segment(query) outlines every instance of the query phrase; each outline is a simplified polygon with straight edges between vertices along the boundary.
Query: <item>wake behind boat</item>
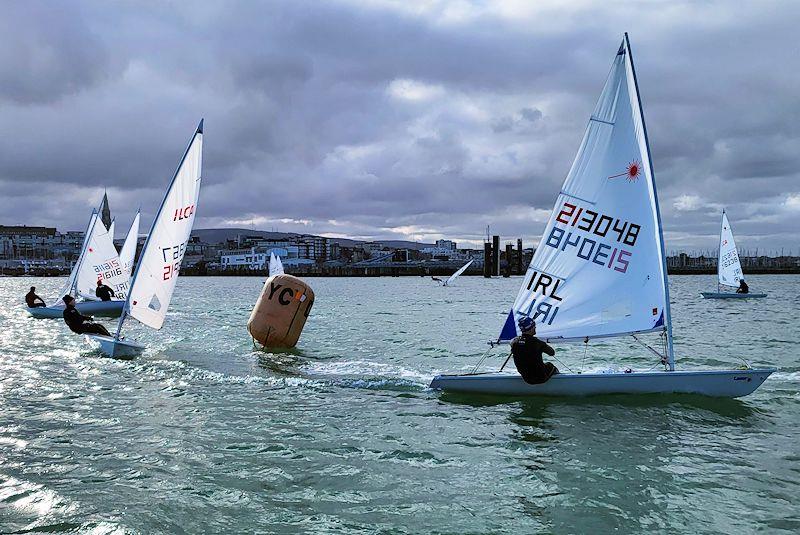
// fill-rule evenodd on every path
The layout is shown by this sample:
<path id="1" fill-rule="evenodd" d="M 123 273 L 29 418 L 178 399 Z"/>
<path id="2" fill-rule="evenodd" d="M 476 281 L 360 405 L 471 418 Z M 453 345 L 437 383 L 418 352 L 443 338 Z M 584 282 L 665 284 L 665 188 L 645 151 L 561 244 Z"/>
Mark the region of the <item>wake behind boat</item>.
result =
<path id="1" fill-rule="evenodd" d="M 629 41 L 626 33 L 589 123 L 582 142 L 512 308 L 496 343 L 510 343 L 517 335 L 518 320 L 528 317 L 538 323 L 539 338 L 549 343 L 624 336 L 634 336 L 645 333 L 660 333 L 664 344 L 662 353 L 651 347 L 665 371 L 558 374 L 541 384 L 528 384 L 520 376 L 504 373 L 437 375 L 430 386 L 443 391 L 522 396 L 581 396 L 603 394 L 684 393 L 736 398 L 753 392 L 775 369 L 711 370 L 675 370 L 669 293 L 662 225 L 647 135 Z"/>
<path id="2" fill-rule="evenodd" d="M 723 210 L 722 214 L 718 260 L 718 285 L 717 292 L 701 292 L 701 296 L 706 299 L 734 299 L 763 298 L 768 295 L 764 293 L 750 293 L 748 288 L 744 282 L 744 277 L 738 253 L 731 228 L 725 210 Z M 723 287 L 740 288 L 735 292 L 722 292 Z M 743 287 L 748 291 L 742 291 Z"/>

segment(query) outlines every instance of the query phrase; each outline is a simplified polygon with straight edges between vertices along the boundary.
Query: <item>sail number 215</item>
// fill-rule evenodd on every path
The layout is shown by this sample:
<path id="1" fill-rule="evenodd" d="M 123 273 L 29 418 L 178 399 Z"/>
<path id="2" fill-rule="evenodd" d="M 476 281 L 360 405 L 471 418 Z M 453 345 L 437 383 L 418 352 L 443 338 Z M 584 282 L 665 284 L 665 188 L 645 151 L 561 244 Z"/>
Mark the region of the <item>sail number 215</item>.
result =
<path id="1" fill-rule="evenodd" d="M 163 267 L 163 280 L 167 281 L 177 276 L 179 271 L 181 262 L 185 252 L 185 243 L 168 247 L 162 247 L 162 253 L 165 264 Z"/>

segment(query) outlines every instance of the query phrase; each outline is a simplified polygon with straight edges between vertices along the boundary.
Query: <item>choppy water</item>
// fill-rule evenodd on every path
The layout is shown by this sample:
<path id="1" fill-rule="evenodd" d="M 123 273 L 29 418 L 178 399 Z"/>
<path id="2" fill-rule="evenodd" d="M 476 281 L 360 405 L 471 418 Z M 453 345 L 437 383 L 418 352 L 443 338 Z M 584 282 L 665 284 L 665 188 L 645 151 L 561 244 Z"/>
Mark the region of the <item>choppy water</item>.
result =
<path id="1" fill-rule="evenodd" d="M 0 279 L 0 530 L 58 533 L 176 532 L 469 533 L 737 532 L 797 533 L 800 528 L 800 276 L 750 277 L 751 289 L 769 291 L 769 298 L 744 302 L 702 301 L 698 291 L 714 287 L 713 277 L 672 277 L 678 366 L 714 367 L 739 365 L 741 356 L 755 364 L 780 368 L 755 394 L 741 400 L 717 400 L 699 397 L 610 397 L 581 400 L 494 400 L 442 396 L 426 389 L 435 372 L 470 370 L 497 332 L 521 280 L 462 277 L 453 288 L 441 288 L 424 278 L 309 279 L 318 297 L 297 352 L 276 354 L 254 352 L 244 324 L 263 281 L 255 278 L 182 278 L 165 328 L 157 333 L 131 323 L 127 335 L 151 347 L 141 359 L 125 362 L 101 358 L 60 321 L 27 318 L 19 302 L 32 283 L 47 297 L 63 282 L 56 279 Z M 625 366 L 646 370 L 655 364 L 654 356 L 634 343 L 616 342 L 561 347 L 557 357 L 572 370 Z M 498 366 L 503 357 L 499 352 L 487 364 Z"/>

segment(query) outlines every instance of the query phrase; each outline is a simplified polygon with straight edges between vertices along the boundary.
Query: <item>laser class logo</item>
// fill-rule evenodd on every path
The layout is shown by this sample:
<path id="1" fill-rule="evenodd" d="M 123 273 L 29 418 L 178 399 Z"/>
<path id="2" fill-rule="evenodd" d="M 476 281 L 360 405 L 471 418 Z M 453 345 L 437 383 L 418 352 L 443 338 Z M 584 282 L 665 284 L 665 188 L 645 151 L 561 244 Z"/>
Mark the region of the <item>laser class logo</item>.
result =
<path id="1" fill-rule="evenodd" d="M 633 182 L 637 181 L 640 175 L 642 170 L 641 164 L 638 160 L 634 160 L 628 164 L 626 171 L 622 173 L 607 177 L 610 179 L 618 178 L 624 176 L 629 182 Z"/>

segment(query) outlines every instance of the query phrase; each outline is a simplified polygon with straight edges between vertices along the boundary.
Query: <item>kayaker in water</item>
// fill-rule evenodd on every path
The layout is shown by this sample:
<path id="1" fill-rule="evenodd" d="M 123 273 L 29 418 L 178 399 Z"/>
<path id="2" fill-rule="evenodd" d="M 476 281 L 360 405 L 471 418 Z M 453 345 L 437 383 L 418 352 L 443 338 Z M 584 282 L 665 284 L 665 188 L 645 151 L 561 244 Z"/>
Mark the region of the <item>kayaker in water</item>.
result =
<path id="1" fill-rule="evenodd" d="M 103 301 L 111 301 L 111 298 L 115 296 L 114 291 L 107 285 L 103 284 L 102 280 L 98 280 L 96 290 L 95 292 L 97 297 L 98 297 Z"/>
<path id="2" fill-rule="evenodd" d="M 736 291 L 736 293 L 743 294 L 748 294 L 749 292 L 749 288 L 744 279 L 740 279 L 740 282 L 739 287 Z"/>
<path id="3" fill-rule="evenodd" d="M 78 334 L 99 334 L 108 336 L 112 336 L 103 325 L 94 323 L 92 317 L 82 315 L 75 306 L 75 299 L 70 295 L 65 295 L 63 298 L 66 307 L 63 313 L 64 320 L 70 330 Z"/>
<path id="4" fill-rule="evenodd" d="M 34 286 L 30 287 L 30 291 L 26 294 L 25 299 L 27 306 L 30 308 L 46 307 L 46 305 L 42 298 L 38 296 L 35 292 L 36 288 Z"/>
<path id="5" fill-rule="evenodd" d="M 541 384 L 549 380 L 552 375 L 559 373 L 558 369 L 551 363 L 543 361 L 542 353 L 545 353 L 550 356 L 555 356 L 555 350 L 546 343 L 536 337 L 536 324 L 530 317 L 522 316 L 518 322 L 522 334 L 514 339 L 511 344 L 511 349 L 515 365 L 522 378 L 529 384 Z"/>

